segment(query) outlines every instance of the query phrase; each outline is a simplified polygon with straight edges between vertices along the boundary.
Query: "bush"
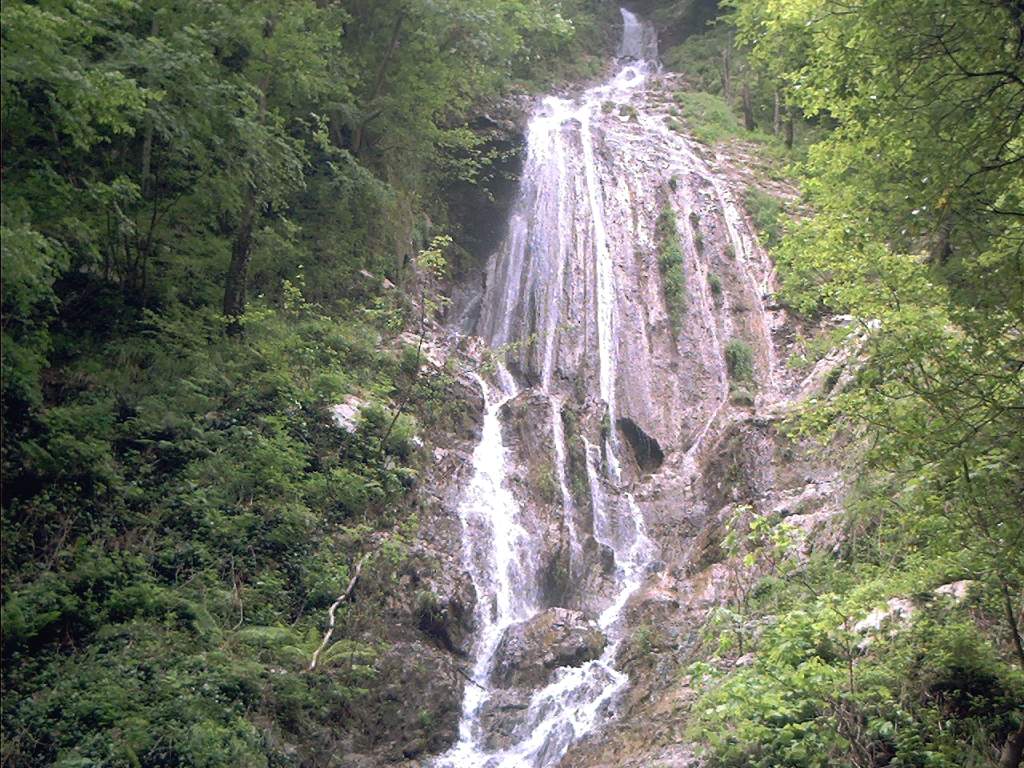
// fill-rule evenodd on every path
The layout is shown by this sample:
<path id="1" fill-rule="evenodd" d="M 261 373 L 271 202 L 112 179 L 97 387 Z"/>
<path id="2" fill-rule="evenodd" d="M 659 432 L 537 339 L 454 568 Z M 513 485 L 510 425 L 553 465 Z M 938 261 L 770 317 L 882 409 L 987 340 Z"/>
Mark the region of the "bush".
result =
<path id="1" fill-rule="evenodd" d="M 718 275 L 714 273 L 710 273 L 708 276 L 708 281 L 709 287 L 714 298 L 715 298 L 716 304 L 720 302 L 722 296 L 723 290 L 722 282 Z"/>
<path id="2" fill-rule="evenodd" d="M 666 205 L 658 217 L 656 224 L 656 237 L 658 244 L 658 264 L 662 279 L 666 303 L 673 329 L 677 330 L 686 307 L 686 284 L 682 251 L 677 229 L 677 220 L 674 212 L 670 205 Z"/>
<path id="3" fill-rule="evenodd" d="M 753 383 L 754 371 L 753 351 L 749 344 L 741 339 L 731 339 L 725 346 L 725 357 L 729 376 L 735 383 Z"/>
<path id="4" fill-rule="evenodd" d="M 635 630 L 631 639 L 631 644 L 635 652 L 641 656 L 650 656 L 657 648 L 659 644 L 659 634 L 657 629 L 653 624 L 646 623 L 641 625 Z"/>
<path id="5" fill-rule="evenodd" d="M 32 516 L 4 515 L 6 572 L 3 612 L 4 728 L 39 735 L 17 746 L 23 764 L 132 764 L 132 752 L 142 765 L 262 765 L 268 751 L 246 714 L 275 719 L 293 739 L 335 716 L 338 704 L 361 695 L 364 673 L 346 664 L 330 669 L 332 694 L 315 693 L 318 679 L 303 672 L 322 630 L 323 610 L 344 586 L 345 573 L 376 530 L 388 530 L 404 515 L 399 504 L 409 484 L 417 419 L 411 414 L 398 419 L 381 452 L 381 441 L 394 411 L 367 407 L 354 434 L 332 425 L 327 408 L 358 382 L 372 382 L 382 396 L 393 391 L 401 363 L 394 355 L 374 350 L 375 332 L 351 317 L 343 334 L 337 321 L 298 303 L 286 313 L 256 301 L 248 314 L 245 339 L 224 339 L 219 319 L 198 311 L 148 319 L 142 331 L 92 349 L 84 344 L 59 373 L 65 381 L 84 381 L 43 411 L 27 444 L 40 458 L 11 471 L 10 503 L 32 509 Z M 53 551 L 51 569 L 39 573 L 27 545 L 58 536 L 66 530 L 68 546 Z M 386 579 L 391 566 L 375 558 L 364 572 Z M 342 621 L 334 644 L 349 641 Z M 63 644 L 71 636 L 79 650 L 71 655 Z M 367 591 L 367 607 L 379 598 Z"/>
<path id="6" fill-rule="evenodd" d="M 798 585 L 776 581 L 776 599 L 787 601 L 782 612 L 776 606 L 759 639 L 754 664 L 739 668 L 701 663 L 691 668 L 703 691 L 694 708 L 689 733 L 706 744 L 708 765 L 723 768 L 786 766 L 792 768 L 841 768 L 853 764 L 913 767 L 989 766 L 1010 732 L 1019 727 L 1024 677 L 989 644 L 962 608 L 921 607 L 910 622 L 873 636 L 870 647 L 858 648 L 863 636 L 844 627 L 841 616 L 864 616 L 869 606 L 863 602 L 864 581 L 849 593 L 834 573 L 819 577 L 817 598 Z M 871 586 L 885 589 L 885 576 Z"/>
<path id="7" fill-rule="evenodd" d="M 781 223 L 781 215 L 783 211 L 783 202 L 776 197 L 756 187 L 749 187 L 744 194 L 744 205 L 753 222 L 762 243 L 767 247 L 773 247 L 779 244 L 782 236 Z"/>

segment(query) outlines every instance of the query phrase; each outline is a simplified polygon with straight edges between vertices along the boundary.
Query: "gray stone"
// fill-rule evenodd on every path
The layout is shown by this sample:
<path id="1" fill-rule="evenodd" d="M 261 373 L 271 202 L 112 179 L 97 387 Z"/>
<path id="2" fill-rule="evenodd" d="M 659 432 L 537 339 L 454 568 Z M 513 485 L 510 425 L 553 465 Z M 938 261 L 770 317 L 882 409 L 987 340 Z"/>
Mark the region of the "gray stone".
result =
<path id="1" fill-rule="evenodd" d="M 492 678 L 493 684 L 500 687 L 540 687 L 550 680 L 552 672 L 559 667 L 580 665 L 600 656 L 608 641 L 596 623 L 581 612 L 562 608 L 549 608 L 527 621 L 513 625 L 507 629 L 498 647 Z"/>
<path id="2" fill-rule="evenodd" d="M 348 395 L 342 403 L 334 405 L 330 408 L 335 424 L 346 431 L 351 433 L 356 431 L 358 424 L 358 416 L 361 409 L 366 405 L 365 401 L 353 395 Z"/>

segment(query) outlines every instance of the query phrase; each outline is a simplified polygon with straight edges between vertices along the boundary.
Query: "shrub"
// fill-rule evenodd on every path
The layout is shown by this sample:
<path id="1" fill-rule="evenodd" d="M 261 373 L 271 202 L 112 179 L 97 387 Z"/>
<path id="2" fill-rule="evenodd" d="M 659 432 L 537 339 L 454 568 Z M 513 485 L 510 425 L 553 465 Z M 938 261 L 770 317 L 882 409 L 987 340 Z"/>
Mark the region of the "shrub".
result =
<path id="1" fill-rule="evenodd" d="M 648 622 L 638 627 L 635 631 L 632 638 L 632 645 L 638 655 L 643 656 L 648 656 L 656 650 L 659 641 L 657 628 Z"/>
<path id="2" fill-rule="evenodd" d="M 869 649 L 857 650 L 861 635 L 849 631 L 836 617 L 866 614 L 863 577 L 851 582 L 830 575 L 821 577 L 821 595 L 811 596 L 798 586 L 776 581 L 776 599 L 787 601 L 782 611 L 775 605 L 759 639 L 755 664 L 729 668 L 700 663 L 690 666 L 701 691 L 689 727 L 691 736 L 704 742 L 709 765 L 725 768 L 756 766 L 790 766 L 794 768 L 829 768 L 856 764 L 855 756 L 882 755 L 885 761 L 860 762 L 864 765 L 915 766 L 991 766 L 990 756 L 1003 746 L 1007 735 L 1019 726 L 1019 702 L 1024 690 L 1024 678 L 990 644 L 961 608 L 923 607 L 911 621 L 888 634 L 876 634 Z M 888 573 L 870 586 L 892 588 Z M 851 592 L 843 584 L 857 583 Z"/>
<path id="3" fill-rule="evenodd" d="M 783 210 L 782 202 L 776 197 L 756 187 L 749 187 L 744 194 L 744 205 L 753 222 L 762 244 L 768 247 L 773 247 L 781 243 L 781 214 Z"/>
<path id="4" fill-rule="evenodd" d="M 662 210 L 656 222 L 656 234 L 661 239 L 667 239 L 676 235 L 677 222 L 675 213 L 671 206 L 667 205 Z"/>
<path id="5" fill-rule="evenodd" d="M 676 216 L 671 206 L 666 205 L 656 221 L 656 235 L 658 242 L 658 261 L 669 315 L 674 329 L 678 328 L 686 303 L 685 291 L 686 285 L 682 249 L 679 241 Z"/>
<path id="6" fill-rule="evenodd" d="M 735 383 L 749 383 L 753 382 L 754 373 L 753 352 L 749 344 L 741 339 L 732 339 L 725 345 L 725 357 L 729 376 Z"/>
<path id="7" fill-rule="evenodd" d="M 708 276 L 708 283 L 711 291 L 717 302 L 721 297 L 723 288 L 722 286 L 722 282 L 718 275 L 714 273 L 710 273 Z"/>
<path id="8" fill-rule="evenodd" d="M 735 115 L 726 101 L 720 97 L 708 93 L 694 92 L 678 92 L 674 96 L 680 115 L 694 138 L 703 143 L 710 145 L 738 136 L 744 132 Z"/>

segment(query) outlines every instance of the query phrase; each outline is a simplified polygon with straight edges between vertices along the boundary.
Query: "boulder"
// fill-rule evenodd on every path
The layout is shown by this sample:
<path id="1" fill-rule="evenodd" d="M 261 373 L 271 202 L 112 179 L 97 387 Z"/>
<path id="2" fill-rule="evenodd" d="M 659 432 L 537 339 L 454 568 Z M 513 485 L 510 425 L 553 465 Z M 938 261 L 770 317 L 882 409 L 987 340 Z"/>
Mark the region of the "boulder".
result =
<path id="1" fill-rule="evenodd" d="M 424 589 L 416 592 L 414 611 L 418 629 L 434 639 L 450 652 L 462 657 L 467 656 L 472 648 L 475 620 L 476 590 L 468 572 L 461 571 L 456 578 L 434 579 L 434 590 Z"/>
<path id="2" fill-rule="evenodd" d="M 506 630 L 496 651 L 492 682 L 497 688 L 522 687 L 536 688 L 544 685 L 550 680 L 552 672 L 558 667 L 577 666 L 599 657 L 605 648 L 607 640 L 595 621 L 581 612 L 562 608 L 550 608 L 525 621 L 511 626 Z"/>
<path id="3" fill-rule="evenodd" d="M 350 433 L 354 433 L 358 427 L 358 417 L 361 410 L 368 402 L 354 395 L 348 395 L 342 403 L 333 405 L 330 409 L 335 425 L 344 430 Z"/>
<path id="4" fill-rule="evenodd" d="M 481 708 L 480 715 L 484 745 L 489 750 L 503 750 L 529 736 L 530 726 L 529 707 L 531 699 L 531 692 L 524 689 L 501 689 L 493 691 Z"/>

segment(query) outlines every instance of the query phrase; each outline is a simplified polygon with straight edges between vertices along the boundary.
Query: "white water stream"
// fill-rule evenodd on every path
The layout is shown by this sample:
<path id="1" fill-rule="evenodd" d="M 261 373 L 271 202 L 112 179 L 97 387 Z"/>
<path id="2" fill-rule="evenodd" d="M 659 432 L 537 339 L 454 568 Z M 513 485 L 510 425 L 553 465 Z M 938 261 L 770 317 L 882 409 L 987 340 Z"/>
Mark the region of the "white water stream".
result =
<path id="1" fill-rule="evenodd" d="M 621 618 L 628 599 L 638 588 L 655 549 L 646 534 L 642 514 L 631 494 L 622 488 L 615 429 L 608 430 L 603 452 L 586 440 L 586 464 L 592 502 L 594 539 L 615 554 L 614 591 L 597 622 L 609 639 L 602 656 L 579 667 L 557 669 L 552 682 L 532 695 L 523 738 L 505 749 L 488 752 L 481 714 L 493 692 L 489 682 L 502 634 L 510 626 L 538 612 L 536 568 L 519 506 L 507 487 L 507 449 L 503 442 L 500 415 L 502 406 L 518 394 L 514 377 L 500 366 L 497 389 L 479 378 L 486 404 L 482 435 L 473 457 L 474 474 L 459 511 L 464 531 L 465 559 L 478 593 L 477 634 L 471 684 L 466 684 L 458 742 L 434 763 L 439 768 L 541 768 L 556 765 L 569 747 L 609 715 L 608 705 L 628 680 L 613 664 L 622 637 Z M 555 475 L 559 485 L 570 548 L 570 575 L 578 568 L 582 545 L 567 477 L 565 433 L 561 422 L 562 401 L 553 384 L 558 333 L 563 320 L 596 325 L 599 392 L 609 423 L 614 423 L 616 408 L 616 277 L 606 229 L 603 194 L 596 161 L 592 119 L 604 103 L 640 87 L 655 66 L 656 46 L 653 29 L 623 9 L 624 32 L 619 51 L 620 68 L 608 83 L 585 92 L 577 101 L 548 96 L 530 121 L 526 163 L 518 202 L 511 217 L 504 247 L 492 264 L 480 327 L 492 346 L 499 347 L 521 338 L 528 313 L 540 313 L 540 389 L 549 399 Z M 595 280 L 597 316 L 590 319 L 560 317 L 568 261 L 579 247 L 588 248 Z M 586 238 L 578 237 L 571 193 L 582 180 L 584 187 Z M 544 285 L 545 308 L 531 307 L 523 286 Z M 582 156 L 583 180 L 571 178 L 568 158 Z M 578 128 L 579 147 L 571 146 L 573 128 Z M 530 226 L 536 220 L 548 226 Z"/>
<path id="2" fill-rule="evenodd" d="M 608 81 L 573 98 L 544 97 L 529 121 L 525 167 L 503 245 L 490 263 L 476 332 L 507 359 L 490 382 L 478 378 L 486 403 L 482 436 L 473 456 L 473 476 L 460 507 L 465 561 L 478 595 L 472 681 L 466 684 L 457 744 L 433 762 L 434 768 L 547 768 L 557 765 L 571 746 L 609 720 L 629 678 L 614 665 L 626 632 L 625 611 L 659 555 L 629 481 L 638 474 L 618 417 L 628 423 L 655 398 L 676 391 L 663 385 L 658 361 L 681 354 L 706 383 L 667 409 L 693 414 L 679 473 L 697 472 L 696 456 L 728 415 L 729 386 L 724 363 L 724 341 L 745 332 L 760 352 L 760 380 L 772 391 L 775 356 L 763 298 L 772 280 L 741 210 L 703 152 L 666 126 L 663 114 L 638 112 L 631 104 L 659 91 L 647 82 L 658 75 L 656 36 L 653 27 L 622 9 L 623 31 L 615 72 Z M 514 407 L 533 419 L 535 396 L 547 398 L 552 474 L 559 490 L 571 588 L 593 584 L 595 550 L 612 554 L 613 565 L 582 603 L 597 609 L 596 622 L 608 640 L 601 656 L 579 666 L 556 668 L 548 684 L 530 693 L 528 707 L 508 719 L 500 711 L 510 692 L 491 683 L 505 631 L 548 608 L 541 590 L 544 524 L 538 524 L 531 502 L 517 503 L 508 479 L 520 469 L 504 441 L 501 409 L 519 396 L 519 386 L 530 390 Z M 687 249 L 690 337 L 673 337 L 673 349 L 655 354 L 651 345 L 663 294 L 649 295 L 644 276 L 654 245 L 649 228 L 665 203 L 678 211 Z M 724 294 L 717 305 L 707 286 L 713 265 L 705 247 L 698 247 L 694 215 L 733 252 L 728 267 L 751 309 L 740 328 Z M 585 464 L 591 520 L 570 480 L 568 442 L 562 412 L 570 401 L 576 411 L 573 456 Z M 649 423 L 665 411 L 646 411 Z M 658 190 L 672 186 L 667 202 Z M 687 179 L 680 188 L 666 180 Z M 532 422 L 525 429 L 543 433 Z"/>

